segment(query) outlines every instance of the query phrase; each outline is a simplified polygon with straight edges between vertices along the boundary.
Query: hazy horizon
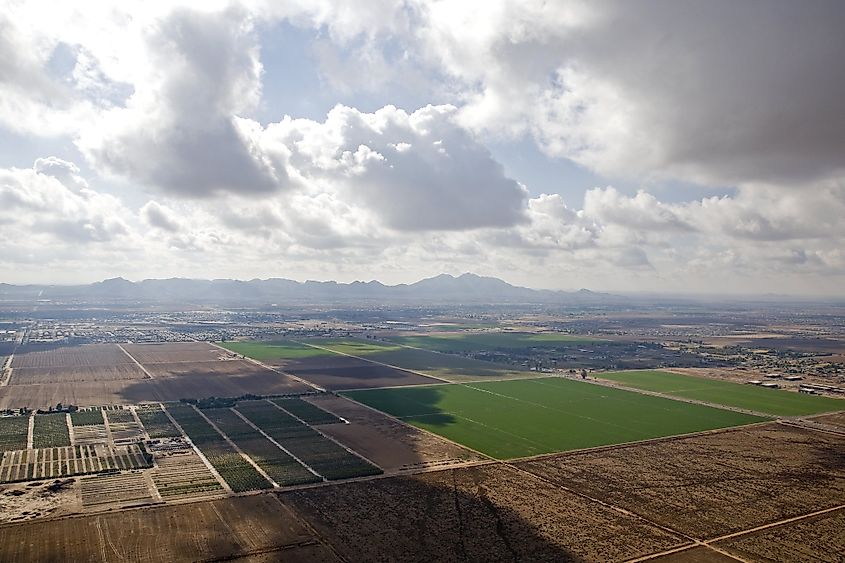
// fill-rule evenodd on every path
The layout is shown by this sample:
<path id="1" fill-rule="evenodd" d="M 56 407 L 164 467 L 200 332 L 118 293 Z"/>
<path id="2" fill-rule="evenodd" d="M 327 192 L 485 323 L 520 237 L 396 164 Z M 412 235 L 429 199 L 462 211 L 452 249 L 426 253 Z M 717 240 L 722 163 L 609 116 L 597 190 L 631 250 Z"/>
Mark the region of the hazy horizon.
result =
<path id="1" fill-rule="evenodd" d="M 409 283 L 439 274 L 473 272 L 530 288 L 664 294 L 845 296 L 845 77 L 840 60 L 845 49 L 845 4 L 838 2 L 515 2 L 302 3 L 282 6 L 258 0 L 124 4 L 112 6 L 3 2 L 0 82 L 0 283 L 77 285 L 109 278 L 276 278 Z"/>

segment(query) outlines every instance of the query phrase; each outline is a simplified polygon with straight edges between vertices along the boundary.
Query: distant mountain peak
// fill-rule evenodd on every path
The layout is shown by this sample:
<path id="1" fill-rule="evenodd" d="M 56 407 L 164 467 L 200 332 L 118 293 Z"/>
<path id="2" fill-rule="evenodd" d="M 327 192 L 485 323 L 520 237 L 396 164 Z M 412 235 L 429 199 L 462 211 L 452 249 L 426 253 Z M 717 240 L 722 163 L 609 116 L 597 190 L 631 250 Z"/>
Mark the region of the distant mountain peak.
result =
<path id="1" fill-rule="evenodd" d="M 33 285 L 27 286 L 3 285 L 3 294 L 5 299 L 24 298 L 40 295 L 56 300 L 67 299 L 95 302 L 99 300 L 129 300 L 143 302 L 195 303 L 312 303 L 420 302 L 435 303 L 519 303 L 580 304 L 621 299 L 612 295 L 597 293 L 584 289 L 574 292 L 529 289 L 512 285 L 500 279 L 467 272 L 457 276 L 444 273 L 409 284 L 387 285 L 375 280 L 346 283 L 310 280 L 302 282 L 281 278 L 242 280 L 223 279 L 205 280 L 181 278 L 149 279 L 134 283 L 121 277 L 112 278 L 88 285 L 64 286 Z"/>

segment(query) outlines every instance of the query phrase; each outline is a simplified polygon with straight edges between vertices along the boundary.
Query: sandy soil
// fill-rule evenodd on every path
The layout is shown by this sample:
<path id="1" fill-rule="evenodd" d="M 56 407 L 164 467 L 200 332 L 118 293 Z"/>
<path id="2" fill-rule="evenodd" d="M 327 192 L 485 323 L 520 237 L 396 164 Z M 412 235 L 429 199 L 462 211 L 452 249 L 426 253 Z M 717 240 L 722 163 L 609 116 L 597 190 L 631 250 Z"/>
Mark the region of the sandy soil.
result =
<path id="1" fill-rule="evenodd" d="M 194 343 L 163 343 L 141 344 L 125 344 L 121 346 L 140 363 L 146 366 L 148 364 L 178 362 L 182 361 L 191 362 L 216 361 L 220 358 L 230 356 L 226 352 L 208 343 L 198 342 Z"/>
<path id="2" fill-rule="evenodd" d="M 296 516 L 273 495 L 236 497 L 205 502 L 96 514 L 83 517 L 9 525 L 2 529 L 4 541 L 0 542 L 0 561 L 168 561 L 175 562 L 235 558 L 253 555 L 255 562 L 270 554 L 269 560 L 288 560 L 278 554 L 296 554 L 301 548 L 315 545 L 318 541 Z M 299 551 L 299 560 L 307 560 L 307 551 Z"/>
<path id="3" fill-rule="evenodd" d="M 5 485 L 0 486 L 0 522 L 13 522 L 80 512 L 82 508 L 77 479 L 68 479 L 50 480 L 33 483 Z"/>
<path id="4" fill-rule="evenodd" d="M 124 354 L 116 344 L 88 344 L 88 345 L 66 346 L 21 346 L 15 353 L 12 364 L 13 369 L 24 368 L 46 368 L 108 366 L 133 362 Z"/>
<path id="5" fill-rule="evenodd" d="M 75 367 L 47 368 L 22 368 L 14 369 L 9 383 L 10 385 L 29 384 L 59 383 L 131 380 L 145 379 L 147 375 L 135 364 L 116 364 L 109 366 Z"/>
<path id="6" fill-rule="evenodd" d="M 747 560 L 790 563 L 798 561 L 814 561 L 834 563 L 845 561 L 845 510 L 839 510 L 831 513 L 763 530 L 717 543 L 718 546 Z"/>
<path id="7" fill-rule="evenodd" d="M 519 464 L 523 468 L 555 482 L 578 490 L 643 515 L 654 521 L 701 539 L 707 539 L 845 503 L 845 437 L 772 423 L 766 425 L 636 445 L 547 457 Z"/>
<path id="8" fill-rule="evenodd" d="M 412 477 L 397 477 L 282 493 L 281 498 L 299 511 L 336 550 L 350 561 L 582 561 L 617 561 L 683 544 L 683 540 L 637 519 L 557 488 L 507 466 L 494 464 L 428 473 Z"/>

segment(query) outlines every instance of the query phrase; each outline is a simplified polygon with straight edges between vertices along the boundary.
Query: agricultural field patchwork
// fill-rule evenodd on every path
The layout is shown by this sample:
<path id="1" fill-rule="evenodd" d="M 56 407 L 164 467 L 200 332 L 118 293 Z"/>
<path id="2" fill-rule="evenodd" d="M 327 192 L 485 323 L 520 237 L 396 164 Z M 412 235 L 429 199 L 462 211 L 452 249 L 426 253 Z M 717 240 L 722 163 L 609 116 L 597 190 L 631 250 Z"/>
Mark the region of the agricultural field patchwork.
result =
<path id="1" fill-rule="evenodd" d="M 197 454 L 189 447 L 183 447 L 165 452 L 154 454 L 155 460 L 155 467 L 151 472 L 151 477 L 162 499 L 168 500 L 203 497 L 224 492 L 222 487 Z"/>
<path id="2" fill-rule="evenodd" d="M 559 378 L 538 379 L 445 385 L 398 389 L 381 389 L 343 392 L 348 397 L 493 457 L 504 459 L 628 442 L 734 426 L 764 421 L 760 417 Z"/>
<path id="3" fill-rule="evenodd" d="M 382 473 L 381 469 L 359 457 L 267 401 L 246 401 L 238 404 L 236 409 L 255 425 L 317 473 L 329 480 L 334 480 Z"/>
<path id="4" fill-rule="evenodd" d="M 147 433 L 151 439 L 165 438 L 170 437 L 176 437 L 182 435 L 179 431 L 173 424 L 169 417 L 165 413 L 158 405 L 143 405 L 136 408 L 136 412 Z"/>
<path id="5" fill-rule="evenodd" d="M 276 483 L 281 486 L 295 485 L 321 481 L 320 477 L 309 471 L 291 456 L 258 432 L 232 410 L 227 408 L 203 409 L 203 414 L 210 420 L 262 469 Z"/>
<path id="6" fill-rule="evenodd" d="M 476 462 L 485 458 L 476 453 L 430 433 L 400 422 L 393 418 L 340 396 L 325 394 L 309 396 L 306 400 L 345 419 L 349 423 L 320 426 L 320 431 L 363 455 L 377 464 L 387 472 L 397 473 L 416 470 L 451 466 L 468 462 Z"/>
<path id="7" fill-rule="evenodd" d="M 757 386 L 660 371 L 626 371 L 622 372 L 599 373 L 596 377 L 616 382 L 625 386 L 714 404 L 740 408 L 767 414 L 781 416 L 791 416 L 815 414 L 832 411 L 845 410 L 845 400 L 797 393 L 775 389 L 769 389 Z"/>
<path id="8" fill-rule="evenodd" d="M 661 524 L 698 538 L 709 539 L 845 503 L 845 437 L 773 423 L 714 433 L 592 451 L 576 452 L 521 462 L 517 466 L 550 482 L 573 489 L 634 512 Z"/>
<path id="9" fill-rule="evenodd" d="M 534 333 L 488 332 L 480 333 L 463 332 L 450 334 L 444 333 L 389 337 L 390 341 L 407 346 L 446 353 L 456 353 L 503 349 L 552 348 L 577 346 L 597 342 L 602 342 L 606 340 L 589 337 L 559 333 Z"/>
<path id="10" fill-rule="evenodd" d="M 440 471 L 409 477 L 403 476 L 281 493 L 282 500 L 297 510 L 335 550 L 351 561 L 620 561 L 685 544 L 689 541 L 631 515 L 626 515 L 509 467 L 494 465 Z"/>
<path id="11" fill-rule="evenodd" d="M 321 425 L 343 423 L 343 420 L 335 415 L 298 397 L 292 398 L 272 399 L 271 401 L 282 408 L 289 413 L 300 419 L 307 424 L 312 425 Z"/>
<path id="12" fill-rule="evenodd" d="M 152 465 L 151 456 L 139 445 L 120 446 L 112 448 L 102 444 L 95 445 L 80 445 L 63 447 L 41 448 L 4 452 L 0 469 L 0 482 L 10 482 L 40 479 L 52 479 L 90 473 L 146 468 Z"/>
<path id="13" fill-rule="evenodd" d="M 450 382 L 477 381 L 488 379 L 530 377 L 537 377 L 537 374 L 511 366 L 430 351 L 353 338 L 342 339 L 316 339 L 308 342 L 339 352 L 421 373 Z"/>
<path id="14" fill-rule="evenodd" d="M 256 360 L 273 364 L 280 360 L 294 360 L 314 357 L 325 356 L 326 352 L 297 342 L 289 341 L 273 341 L 269 342 L 253 341 L 243 342 L 221 342 L 219 345 L 233 352 L 252 358 Z"/>
<path id="15" fill-rule="evenodd" d="M 140 473 L 130 473 L 108 474 L 82 478 L 80 482 L 80 491 L 82 503 L 85 509 L 99 508 L 103 506 L 146 503 L 154 500 L 152 492 L 145 477 Z"/>
<path id="16" fill-rule="evenodd" d="M 179 424 L 190 439 L 202 452 L 234 492 L 240 492 L 272 488 L 271 484 L 249 463 L 192 407 L 180 404 L 166 405 L 167 410 Z"/>

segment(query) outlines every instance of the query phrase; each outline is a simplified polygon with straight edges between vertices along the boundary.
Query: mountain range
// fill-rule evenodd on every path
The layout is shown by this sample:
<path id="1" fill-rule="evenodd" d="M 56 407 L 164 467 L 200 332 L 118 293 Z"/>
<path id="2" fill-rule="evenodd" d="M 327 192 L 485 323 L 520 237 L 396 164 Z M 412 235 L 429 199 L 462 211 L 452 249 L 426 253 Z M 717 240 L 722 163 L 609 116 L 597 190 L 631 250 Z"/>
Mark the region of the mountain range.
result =
<path id="1" fill-rule="evenodd" d="M 531 289 L 512 285 L 500 279 L 466 273 L 457 277 L 443 274 L 410 284 L 386 285 L 378 281 L 343 283 L 332 281 L 310 281 L 302 282 L 279 278 L 244 280 L 223 279 L 205 280 L 180 278 L 162 279 L 150 279 L 134 282 L 118 277 L 86 285 L 20 285 L 0 284 L 0 300 L 9 301 L 22 300 L 104 302 L 119 301 L 213 303 L 320 303 L 379 302 L 510 303 L 598 304 L 623 300 L 618 296 L 594 292 L 584 289 L 573 292 Z"/>

